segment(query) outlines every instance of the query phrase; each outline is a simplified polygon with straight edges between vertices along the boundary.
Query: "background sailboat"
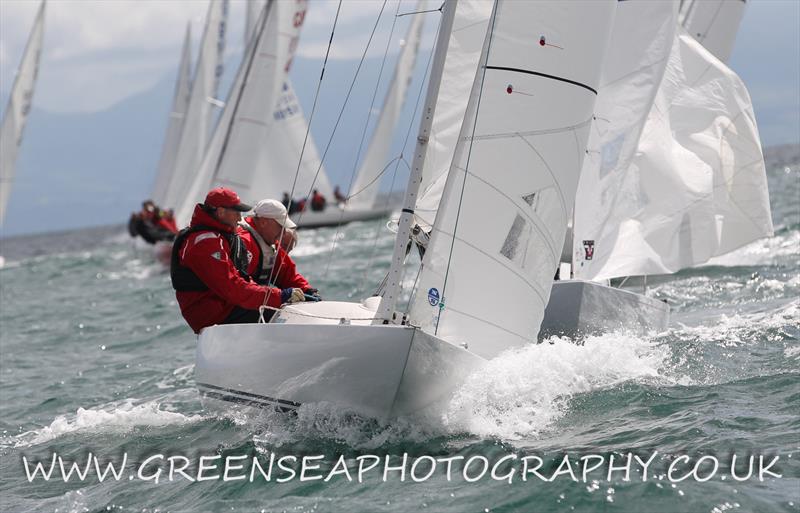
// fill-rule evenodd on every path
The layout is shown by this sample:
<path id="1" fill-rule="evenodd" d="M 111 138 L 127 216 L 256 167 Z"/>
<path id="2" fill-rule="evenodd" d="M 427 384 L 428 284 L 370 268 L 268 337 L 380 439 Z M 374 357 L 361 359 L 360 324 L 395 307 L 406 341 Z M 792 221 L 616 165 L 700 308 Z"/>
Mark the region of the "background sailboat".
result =
<path id="1" fill-rule="evenodd" d="M 15 173 L 15 164 L 23 133 L 31 107 L 37 77 L 43 42 L 45 5 L 44 0 L 40 6 L 28 39 L 19 68 L 18 68 L 0 128 L 0 225 L 3 222 Z"/>
<path id="2" fill-rule="evenodd" d="M 181 136 L 190 102 L 191 88 L 191 24 L 187 23 L 186 31 L 178 69 L 172 106 L 169 115 L 166 134 L 162 148 L 162 152 L 155 181 L 151 193 L 152 200 L 158 205 L 162 205 L 164 201 L 167 187 L 174 171 Z"/>
<path id="3" fill-rule="evenodd" d="M 190 97 L 174 160 L 174 168 L 162 197 L 162 207 L 178 209 L 184 203 L 187 187 L 192 181 L 205 153 L 211 129 L 220 77 L 222 73 L 222 61 L 225 43 L 228 9 L 228 0 L 211 0 L 201 41 L 200 50 L 192 84 Z"/>

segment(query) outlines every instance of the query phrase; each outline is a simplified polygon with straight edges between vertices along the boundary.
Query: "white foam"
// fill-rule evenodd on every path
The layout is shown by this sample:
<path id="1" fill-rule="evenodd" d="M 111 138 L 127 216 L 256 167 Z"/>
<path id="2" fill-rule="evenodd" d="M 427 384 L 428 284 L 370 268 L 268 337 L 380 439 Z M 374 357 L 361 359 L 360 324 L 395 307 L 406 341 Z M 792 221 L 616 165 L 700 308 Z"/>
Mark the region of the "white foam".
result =
<path id="1" fill-rule="evenodd" d="M 26 432 L 16 436 L 12 445 L 16 447 L 24 447 L 41 444 L 67 434 L 82 432 L 126 432 L 140 426 L 158 427 L 191 423 L 203 419 L 198 415 L 184 415 L 180 413 L 162 410 L 159 402 L 153 401 L 135 405 L 132 400 L 126 400 L 120 404 L 108 405 L 104 407 L 87 409 L 80 407 L 74 415 L 60 415 L 53 420 L 49 426 Z"/>
<path id="2" fill-rule="evenodd" d="M 729 253 L 710 259 L 707 263 L 700 266 L 748 266 L 773 264 L 785 257 L 796 257 L 797 249 L 800 244 L 800 231 L 794 230 L 772 237 L 760 239 Z"/>
<path id="3" fill-rule="evenodd" d="M 570 399 L 577 394 L 612 387 L 625 381 L 658 377 L 660 368 L 670 354 L 668 347 L 622 334 L 606 334 L 587 338 L 584 345 L 578 345 L 568 340 L 554 337 L 543 343 L 509 351 L 492 360 L 482 369 L 471 376 L 451 401 L 444 414 L 445 425 L 451 430 L 510 440 L 537 435 L 565 413 Z"/>

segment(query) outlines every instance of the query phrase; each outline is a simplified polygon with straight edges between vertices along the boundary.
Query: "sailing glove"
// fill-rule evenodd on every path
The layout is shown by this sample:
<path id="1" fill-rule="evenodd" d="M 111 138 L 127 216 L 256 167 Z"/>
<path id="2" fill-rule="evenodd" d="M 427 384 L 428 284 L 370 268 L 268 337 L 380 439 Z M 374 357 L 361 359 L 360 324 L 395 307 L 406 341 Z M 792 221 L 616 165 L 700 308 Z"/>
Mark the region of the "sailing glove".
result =
<path id="1" fill-rule="evenodd" d="M 306 300 L 302 289 L 296 288 L 286 288 L 281 290 L 281 299 L 282 303 L 286 303 L 290 304 Z"/>
<path id="2" fill-rule="evenodd" d="M 314 288 L 309 288 L 305 289 L 306 300 L 316 301 L 320 301 L 321 299 L 318 289 Z"/>

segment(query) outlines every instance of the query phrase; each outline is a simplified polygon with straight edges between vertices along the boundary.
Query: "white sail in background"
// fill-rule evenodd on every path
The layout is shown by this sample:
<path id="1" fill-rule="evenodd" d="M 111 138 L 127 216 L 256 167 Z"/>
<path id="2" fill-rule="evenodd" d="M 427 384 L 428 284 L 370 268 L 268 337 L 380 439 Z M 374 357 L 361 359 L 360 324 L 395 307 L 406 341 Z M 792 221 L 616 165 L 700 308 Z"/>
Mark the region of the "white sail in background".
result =
<path id="1" fill-rule="evenodd" d="M 637 153 L 628 172 L 634 179 L 617 192 L 617 200 L 594 240 L 592 260 L 581 258 L 578 263 L 585 278 L 600 279 L 622 276 L 670 273 L 708 261 L 712 257 L 732 251 L 752 241 L 773 234 L 765 169 L 753 108 L 746 88 L 737 75 L 698 43 L 693 37 L 681 30 L 675 38 L 668 65 L 640 141 Z"/>
<path id="2" fill-rule="evenodd" d="M 265 153 L 271 157 L 263 160 L 253 177 L 252 190 L 253 199 L 280 198 L 283 192 L 290 193 L 297 173 L 297 180 L 294 190 L 295 197 L 304 196 L 310 192 L 312 187 L 327 197 L 332 197 L 333 190 L 311 134 L 306 138 L 308 125 L 301 106 L 292 86 L 291 80 L 287 76 L 282 86 L 278 102 L 273 113 L 273 126 L 265 142 Z"/>
<path id="3" fill-rule="evenodd" d="M 687 32 L 691 35 L 722 62 L 727 62 L 732 52 L 737 32 L 745 10 L 746 0 L 688 0 L 682 6 L 680 16 L 680 22 Z"/>
<path id="4" fill-rule="evenodd" d="M 191 25 L 187 23 L 186 31 L 177 75 L 172 108 L 170 113 L 157 174 L 153 189 L 150 197 L 156 204 L 161 205 L 163 201 L 167 186 L 175 166 L 175 161 L 190 97 L 191 85 Z"/>
<path id="5" fill-rule="evenodd" d="M 179 224 L 188 222 L 195 204 L 201 201 L 209 189 L 220 186 L 229 187 L 237 191 L 247 201 L 254 199 L 255 174 L 275 158 L 264 143 L 270 134 L 274 118 L 274 109 L 288 71 L 307 7 L 307 2 L 298 0 L 294 2 L 270 1 L 261 12 L 257 26 L 257 32 L 247 49 L 224 110 L 202 162 L 187 192 L 185 201 L 175 213 Z"/>
<path id="6" fill-rule="evenodd" d="M 387 159 L 392 143 L 392 136 L 402 111 L 409 87 L 411 83 L 421 40 L 425 14 L 413 15 L 396 65 L 390 88 L 387 94 L 368 148 L 361 163 L 350 191 L 349 208 L 371 208 L 375 201 L 384 169 L 389 163 Z M 427 0 L 419 0 L 414 11 L 423 11 Z"/>
<path id="7" fill-rule="evenodd" d="M 27 118 L 30 112 L 42 49 L 44 25 L 45 2 L 43 1 L 36 16 L 20 65 L 17 71 L 0 129 L 0 225 L 3 222 L 15 173 L 15 164 Z"/>
<path id="8" fill-rule="evenodd" d="M 174 169 L 162 201 L 163 207 L 178 209 L 184 202 L 187 190 L 202 160 L 209 138 L 214 112 L 214 102 L 216 97 L 221 74 L 228 9 L 228 0 L 211 0 L 201 41 L 200 51 L 192 85 L 189 103 L 175 159 Z"/>
<path id="9" fill-rule="evenodd" d="M 495 6 L 455 152 L 423 263 L 409 317 L 409 323 L 452 343 L 469 342 L 469 351 L 489 359 L 507 348 L 536 340 L 563 244 L 585 151 L 605 52 L 616 7 L 615 1 L 525 2 L 499 0 Z"/>
<path id="10" fill-rule="evenodd" d="M 492 12 L 492 3 L 481 0 L 460 0 L 457 4 L 439 91 L 436 103 L 436 109 L 425 159 L 425 166 L 419 189 L 420 193 L 415 209 L 415 222 L 427 230 L 433 225 L 462 124 L 484 42 L 490 16 Z"/>
<path id="11" fill-rule="evenodd" d="M 669 60 L 677 27 L 677 2 L 655 2 L 648 0 L 633 0 L 619 3 L 595 108 L 595 115 L 575 201 L 573 236 L 573 273 L 576 278 L 593 278 L 592 270 L 594 245 L 600 233 L 619 220 L 614 217 L 625 213 L 616 208 L 619 200 L 638 185 L 640 177 L 628 171 Z"/>
<path id="12" fill-rule="evenodd" d="M 260 0 L 246 0 L 245 5 L 245 19 L 244 42 L 245 49 L 247 47 L 254 33 L 257 21 L 260 13 L 264 5 L 264 1 Z"/>

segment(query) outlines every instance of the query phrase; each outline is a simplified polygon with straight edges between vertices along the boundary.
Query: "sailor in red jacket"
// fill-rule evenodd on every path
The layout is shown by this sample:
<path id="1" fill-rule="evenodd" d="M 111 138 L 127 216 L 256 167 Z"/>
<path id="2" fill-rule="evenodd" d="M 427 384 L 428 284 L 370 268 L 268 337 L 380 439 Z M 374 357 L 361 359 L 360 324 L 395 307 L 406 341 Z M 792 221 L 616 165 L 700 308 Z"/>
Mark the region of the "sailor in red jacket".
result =
<path id="1" fill-rule="evenodd" d="M 192 329 L 197 333 L 204 328 L 212 325 L 257 322 L 260 306 L 265 305 L 277 308 L 283 304 L 304 300 L 304 292 L 299 288 L 288 288 L 282 289 L 256 284 L 246 272 L 251 264 L 246 247 L 235 231 L 242 212 L 250 211 L 251 207 L 242 203 L 234 191 L 221 187 L 209 192 L 203 204 L 198 204 L 195 208 L 190 227 L 180 232 L 173 246 L 171 266 L 171 279 L 182 314 Z"/>
<path id="2" fill-rule="evenodd" d="M 294 240 L 292 236 L 296 225 L 288 216 L 285 206 L 279 201 L 272 199 L 266 199 L 257 203 L 253 210 L 253 215 L 240 222 L 237 232 L 252 257 L 247 273 L 259 284 L 271 284 L 280 288 L 301 288 L 305 294 L 317 296 L 318 291 L 310 286 L 305 278 L 297 272 L 295 264 L 284 248 Z"/>

